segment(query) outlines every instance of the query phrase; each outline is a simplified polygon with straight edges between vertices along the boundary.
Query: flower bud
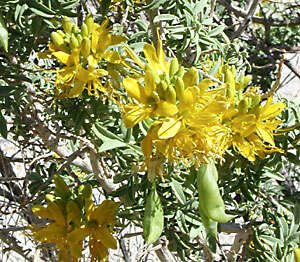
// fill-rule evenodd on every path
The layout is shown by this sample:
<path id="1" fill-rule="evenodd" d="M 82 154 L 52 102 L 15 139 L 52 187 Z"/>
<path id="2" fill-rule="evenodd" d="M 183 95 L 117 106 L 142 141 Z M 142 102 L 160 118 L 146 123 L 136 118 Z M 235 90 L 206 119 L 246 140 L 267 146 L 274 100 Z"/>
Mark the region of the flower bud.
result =
<path id="1" fill-rule="evenodd" d="M 184 94 L 184 83 L 182 79 L 177 77 L 176 76 L 175 88 L 176 94 L 180 102 L 184 101 L 183 100 Z"/>
<path id="2" fill-rule="evenodd" d="M 244 114 L 246 114 L 248 111 L 248 103 L 246 99 L 244 99 L 240 101 L 238 107 L 239 113 Z"/>
<path id="3" fill-rule="evenodd" d="M 176 74 L 177 77 L 182 78 L 184 74 L 184 68 L 185 67 L 181 66 L 180 67 Z"/>
<path id="4" fill-rule="evenodd" d="M 174 88 L 170 85 L 167 88 L 167 89 L 165 93 L 166 101 L 167 101 L 173 104 L 176 104 L 176 92 Z"/>
<path id="5" fill-rule="evenodd" d="M 92 14 L 88 14 L 86 18 L 84 23 L 86 24 L 88 29 L 88 33 L 91 34 L 93 31 L 94 26 L 94 22 Z"/>
<path id="6" fill-rule="evenodd" d="M 65 33 L 70 33 L 72 32 L 72 28 L 73 26 L 71 21 L 70 18 L 69 18 L 65 16 L 64 16 L 62 21 L 62 25 Z"/>
<path id="7" fill-rule="evenodd" d="M 235 96 L 235 81 L 233 73 L 228 69 L 227 69 L 225 74 L 226 88 L 227 89 L 226 92 L 226 96 L 229 98 L 234 98 Z"/>
<path id="8" fill-rule="evenodd" d="M 176 57 L 174 57 L 171 62 L 170 64 L 169 73 L 170 78 L 171 78 L 175 75 L 179 68 L 179 66 L 178 61 Z"/>
<path id="9" fill-rule="evenodd" d="M 70 40 L 70 47 L 72 50 L 78 48 L 79 47 L 79 43 L 77 39 L 73 33 Z"/>
<path id="10" fill-rule="evenodd" d="M 57 48 L 61 48 L 64 44 L 64 40 L 62 36 L 56 32 L 52 32 L 51 35 L 51 39 L 54 44 Z"/>
<path id="11" fill-rule="evenodd" d="M 184 74 L 183 79 L 184 82 L 186 87 L 195 85 L 197 81 L 198 75 L 197 69 L 193 67 L 192 67 Z"/>
<path id="12" fill-rule="evenodd" d="M 87 25 L 84 23 L 83 23 L 81 27 L 81 35 L 83 38 L 88 36 L 89 34 Z"/>
<path id="13" fill-rule="evenodd" d="M 82 41 L 81 48 L 81 54 L 85 57 L 87 58 L 88 57 L 90 53 L 90 49 L 91 45 L 90 40 L 86 37 L 84 37 Z"/>

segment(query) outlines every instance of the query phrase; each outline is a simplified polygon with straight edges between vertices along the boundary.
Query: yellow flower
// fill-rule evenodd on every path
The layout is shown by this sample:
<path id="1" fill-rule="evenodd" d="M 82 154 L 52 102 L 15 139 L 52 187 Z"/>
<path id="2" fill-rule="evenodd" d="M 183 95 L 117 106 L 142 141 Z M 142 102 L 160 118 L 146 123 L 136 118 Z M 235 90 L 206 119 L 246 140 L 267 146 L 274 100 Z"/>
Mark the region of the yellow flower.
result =
<path id="1" fill-rule="evenodd" d="M 65 32 L 60 30 L 51 33 L 51 38 L 52 42 L 49 45 L 49 50 L 39 54 L 39 58 L 47 58 L 56 59 L 65 66 L 57 71 L 56 86 L 59 92 L 59 98 L 69 97 L 69 98 L 81 96 L 82 92 L 87 89 L 89 95 L 99 96 L 99 93 L 110 93 L 108 81 L 103 87 L 102 82 L 102 78 L 109 75 L 109 72 L 103 68 L 104 64 L 110 65 L 111 76 L 115 78 L 114 65 L 123 63 L 123 58 L 116 52 L 112 50 L 107 50 L 110 46 L 118 44 L 126 39 L 121 36 L 114 36 L 109 33 L 108 20 L 106 20 L 100 25 L 94 22 L 92 16 L 88 15 L 85 21 L 80 29 L 65 17 L 63 23 Z"/>

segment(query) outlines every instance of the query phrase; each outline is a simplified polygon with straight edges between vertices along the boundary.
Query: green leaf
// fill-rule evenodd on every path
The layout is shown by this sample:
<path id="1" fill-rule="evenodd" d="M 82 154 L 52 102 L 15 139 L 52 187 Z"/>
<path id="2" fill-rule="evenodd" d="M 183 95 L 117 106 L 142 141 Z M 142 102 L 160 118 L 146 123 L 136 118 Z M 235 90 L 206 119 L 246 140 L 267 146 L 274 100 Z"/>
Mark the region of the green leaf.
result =
<path id="1" fill-rule="evenodd" d="M 107 140 L 102 144 L 98 150 L 99 153 L 103 152 L 117 148 L 123 147 L 127 147 L 128 145 L 125 143 L 121 141 L 117 140 L 114 140 L 110 139 L 112 140 Z"/>
<path id="2" fill-rule="evenodd" d="M 8 32 L 4 21 L 2 17 L 2 14 L 0 14 L 0 44 L 4 49 L 7 53 L 8 51 Z"/>
<path id="3" fill-rule="evenodd" d="M 209 31 L 208 35 L 211 36 L 215 36 L 219 34 L 224 30 L 225 26 L 224 25 L 220 25 L 218 26 L 212 30 L 210 31 Z"/>
<path id="4" fill-rule="evenodd" d="M 6 121 L 2 114 L 1 109 L 0 111 L 0 132 L 1 136 L 5 138 L 6 140 L 7 136 L 7 126 Z"/>
<path id="5" fill-rule="evenodd" d="M 162 207 L 161 201 L 156 189 L 156 185 L 154 184 L 150 193 L 147 198 L 146 202 L 145 213 L 143 223 L 144 234 L 147 244 L 151 244 L 157 240 L 163 232 L 164 222 L 163 208 Z"/>
<path id="6" fill-rule="evenodd" d="M 136 11 L 139 12 L 143 10 L 147 10 L 156 9 L 161 5 L 167 1 L 168 0 L 154 0 L 148 5 L 143 7 Z"/>
<path id="7" fill-rule="evenodd" d="M 178 17 L 174 15 L 168 14 L 160 14 L 162 15 L 158 15 L 154 18 L 153 22 L 156 23 L 162 21 L 167 21 L 174 20 L 178 19 Z"/>
<path id="8" fill-rule="evenodd" d="M 183 189 L 180 183 L 174 179 L 172 177 L 170 185 L 176 197 L 181 204 L 185 204 L 186 203 L 186 199 L 184 194 Z"/>
<path id="9" fill-rule="evenodd" d="M 1 86 L 0 89 L 0 97 L 7 96 L 11 95 L 12 94 L 16 91 L 17 88 L 14 86 L 15 87 L 9 86 Z"/>
<path id="10" fill-rule="evenodd" d="M 46 18 L 52 18 L 56 15 L 49 14 L 42 11 L 38 9 L 32 7 L 30 8 L 29 8 L 32 12 L 39 16 Z"/>

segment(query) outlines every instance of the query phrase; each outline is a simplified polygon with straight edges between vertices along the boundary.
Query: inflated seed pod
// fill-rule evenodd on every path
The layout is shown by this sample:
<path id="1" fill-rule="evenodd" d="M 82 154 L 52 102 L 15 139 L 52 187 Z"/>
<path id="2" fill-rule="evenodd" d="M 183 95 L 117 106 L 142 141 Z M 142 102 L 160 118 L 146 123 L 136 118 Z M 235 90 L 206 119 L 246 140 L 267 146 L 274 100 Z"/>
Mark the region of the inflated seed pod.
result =
<path id="1" fill-rule="evenodd" d="M 62 46 L 63 46 L 65 42 L 63 37 L 58 33 L 56 32 L 52 32 L 50 36 L 51 36 L 51 39 L 54 44 L 57 48 L 62 48 Z"/>
<path id="2" fill-rule="evenodd" d="M 148 196 L 146 200 L 145 214 L 144 215 L 143 226 L 144 234 L 147 244 L 150 244 L 154 242 L 159 238 L 162 233 L 164 225 L 164 219 L 163 210 L 160 198 L 157 192 L 155 184 L 154 184 L 149 195 Z"/>
<path id="3" fill-rule="evenodd" d="M 176 73 L 179 69 L 179 65 L 178 60 L 176 57 L 174 57 L 171 62 L 170 64 L 169 73 L 170 78 L 172 78 Z"/>
<path id="4" fill-rule="evenodd" d="M 65 32 L 66 33 L 70 33 L 72 32 L 72 28 L 73 26 L 71 21 L 70 18 L 69 18 L 65 16 L 64 16 L 62 21 L 62 25 Z"/>
<path id="5" fill-rule="evenodd" d="M 85 57 L 87 58 L 89 56 L 90 52 L 91 44 L 90 39 L 89 39 L 86 37 L 84 37 L 81 44 L 81 54 Z"/>
<path id="6" fill-rule="evenodd" d="M 217 171 L 213 161 L 211 161 L 207 164 L 202 164 L 198 171 L 197 178 L 197 183 L 199 199 L 199 205 L 204 213 L 206 217 L 220 223 L 225 223 L 234 217 L 225 213 L 225 206 L 222 197 L 221 197 L 217 183 Z"/>

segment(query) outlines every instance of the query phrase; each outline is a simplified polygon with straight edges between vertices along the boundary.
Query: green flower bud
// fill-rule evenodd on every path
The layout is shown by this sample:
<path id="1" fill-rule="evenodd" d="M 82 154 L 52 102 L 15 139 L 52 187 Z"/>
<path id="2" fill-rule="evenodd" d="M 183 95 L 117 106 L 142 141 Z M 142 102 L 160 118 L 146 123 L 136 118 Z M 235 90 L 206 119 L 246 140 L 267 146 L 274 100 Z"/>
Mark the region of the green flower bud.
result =
<path id="1" fill-rule="evenodd" d="M 168 103 L 176 104 L 176 92 L 174 88 L 170 85 L 167 88 L 167 89 L 165 93 L 166 101 L 170 102 Z"/>
<path id="2" fill-rule="evenodd" d="M 70 18 L 69 18 L 65 16 L 64 16 L 62 21 L 62 25 L 65 32 L 66 33 L 70 33 L 72 32 L 72 28 L 73 26 L 71 21 Z"/>
<path id="3" fill-rule="evenodd" d="M 92 14 L 88 14 L 86 18 L 84 23 L 86 24 L 88 29 L 88 33 L 91 34 L 93 32 L 94 26 L 94 22 Z"/>
<path id="4" fill-rule="evenodd" d="M 190 86 L 194 86 L 197 82 L 198 74 L 197 69 L 193 67 L 192 67 L 184 74 L 183 79 L 184 82 L 186 87 Z"/>
<path id="5" fill-rule="evenodd" d="M 184 83 L 182 79 L 177 77 L 176 76 L 175 88 L 176 94 L 180 102 L 182 102 L 184 98 Z"/>
<path id="6" fill-rule="evenodd" d="M 72 50 L 78 48 L 79 47 L 79 43 L 77 39 L 73 33 L 70 40 L 70 47 Z"/>
<path id="7" fill-rule="evenodd" d="M 51 39 L 54 44 L 57 48 L 61 48 L 64 44 L 65 43 L 63 37 L 59 34 L 56 32 L 52 32 L 51 35 Z"/>
<path id="8" fill-rule="evenodd" d="M 246 114 L 248 111 L 248 101 L 245 99 L 244 99 L 240 101 L 238 107 L 239 112 L 243 114 Z"/>
<path id="9" fill-rule="evenodd" d="M 176 73 L 179 69 L 179 66 L 178 61 L 176 57 L 174 57 L 171 62 L 170 64 L 169 73 L 171 79 Z"/>
<path id="10" fill-rule="evenodd" d="M 85 57 L 87 58 L 89 56 L 90 52 L 91 43 L 90 40 L 86 37 L 84 37 L 82 41 L 81 48 L 81 54 Z"/>
<path id="11" fill-rule="evenodd" d="M 81 35 L 83 38 L 88 36 L 89 34 L 87 25 L 84 23 L 83 23 L 81 27 Z"/>

